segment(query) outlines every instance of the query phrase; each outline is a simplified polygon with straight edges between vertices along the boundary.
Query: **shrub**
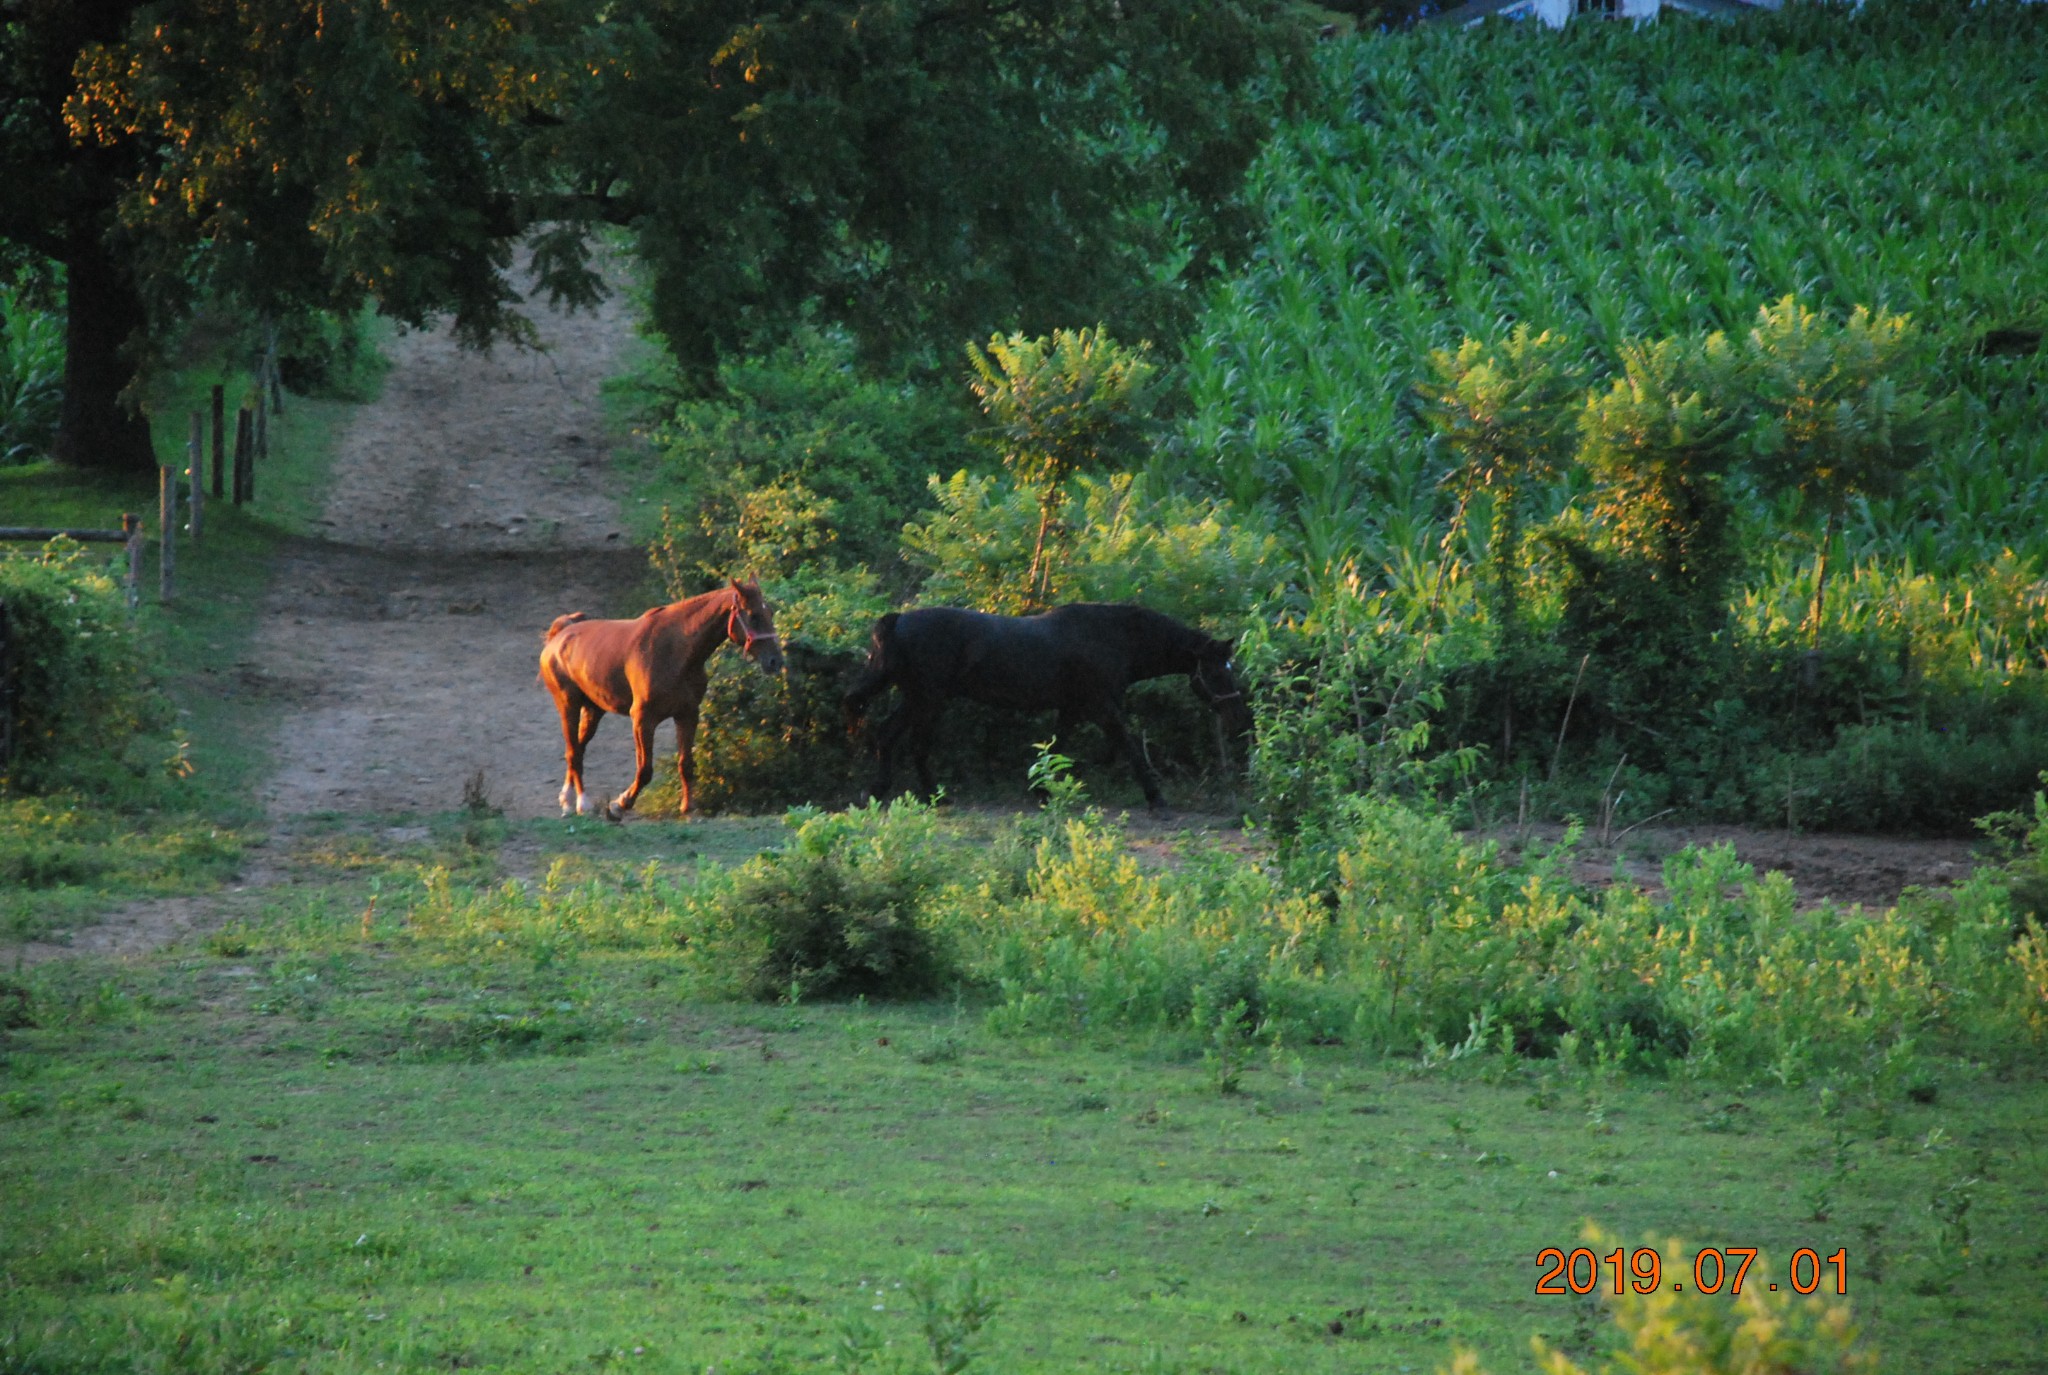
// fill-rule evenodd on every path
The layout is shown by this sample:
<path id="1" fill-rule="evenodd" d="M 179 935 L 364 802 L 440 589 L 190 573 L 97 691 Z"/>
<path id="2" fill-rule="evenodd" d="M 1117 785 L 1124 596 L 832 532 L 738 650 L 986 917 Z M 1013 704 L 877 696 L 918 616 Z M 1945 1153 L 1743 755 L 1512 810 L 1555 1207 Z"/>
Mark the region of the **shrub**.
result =
<path id="1" fill-rule="evenodd" d="M 2048 1021 L 2041 999 L 2048 971 L 2036 925 L 2016 944 L 2007 880 L 1988 874 L 1940 896 L 1911 897 L 1892 911 L 1795 910 L 1793 886 L 1780 874 L 1758 879 L 1727 846 L 1679 852 L 1664 865 L 1665 899 L 1619 883 L 1593 898 L 1570 880 L 1575 839 L 1519 866 L 1463 841 L 1444 817 L 1381 796 L 1356 798 L 1329 822 L 1334 873 L 1306 890 L 1223 850 L 1184 854 L 1167 869 L 1142 866 L 1117 833 L 1089 817 L 1065 822 L 1041 842 L 1021 888 L 993 876 L 946 899 L 945 920 L 965 975 L 999 995 L 994 1024 L 1007 1029 L 1142 1026 L 1202 1039 L 1352 1040 L 1384 1054 L 1440 1056 L 1445 1046 L 1712 1075 L 1801 1078 L 1911 1063 L 1918 1043 L 1982 1050 L 2031 1042 Z"/>
<path id="2" fill-rule="evenodd" d="M 1045 572 L 1044 603 L 1135 601 L 1227 636 L 1242 626 L 1250 609 L 1290 575 L 1291 565 L 1266 521 L 1178 493 L 1160 491 L 1129 473 L 1099 477 L 1084 474 L 1068 482 L 1064 504 L 1078 513 L 1066 535 L 1067 553 Z M 923 574 L 921 601 L 1012 613 L 1024 609 L 1018 590 L 1026 581 L 1039 498 L 1026 487 L 962 470 L 946 480 L 932 479 L 930 489 L 937 506 L 903 529 L 904 557 Z"/>
<path id="3" fill-rule="evenodd" d="M 279 381 L 298 395 L 362 402 L 370 399 L 389 364 L 370 338 L 369 327 L 364 316 L 321 313 L 300 315 L 283 324 L 277 336 Z M 260 352 L 262 346 L 246 340 L 252 352 Z"/>
<path id="4" fill-rule="evenodd" d="M 1468 781 L 1479 762 L 1478 751 L 1467 748 L 1430 753 L 1434 721 L 1444 709 L 1449 675 L 1484 652 L 1484 642 L 1471 608 L 1470 580 L 1438 578 L 1431 593 L 1403 595 L 1376 589 L 1357 573 L 1326 583 L 1305 599 L 1254 626 L 1238 644 L 1239 673 L 1252 688 L 1259 726 L 1250 764 L 1259 815 L 1275 833 L 1299 883 L 1324 888 L 1334 873 L 1334 846 L 1341 844 L 1342 813 L 1360 794 L 1431 799 Z"/>
<path id="5" fill-rule="evenodd" d="M 29 462 L 49 452 L 56 434 L 61 406 L 64 358 L 63 323 L 60 315 L 33 309 L 21 290 L 0 285 L 0 464 Z"/>
<path id="6" fill-rule="evenodd" d="M 785 646 L 786 674 L 770 678 L 734 654 L 713 657 L 697 747 L 696 803 L 709 813 L 732 808 L 770 809 L 795 803 L 838 804 L 851 800 L 866 778 L 857 740 L 845 728 L 840 702 L 846 683 L 864 661 L 874 620 L 891 606 L 875 578 L 864 569 L 847 570 L 818 565 L 765 584 Z"/>
<path id="7" fill-rule="evenodd" d="M 916 507 L 929 473 L 954 469 L 967 457 L 965 414 L 951 398 L 912 386 L 862 378 L 855 368 L 852 341 L 841 333 L 809 329 L 770 354 L 721 364 L 716 396 L 679 400 L 653 434 L 678 513 L 665 553 L 657 559 L 673 588 L 748 570 L 770 582 L 816 564 L 881 567 L 893 563 L 899 527 Z"/>
<path id="8" fill-rule="evenodd" d="M 59 538 L 37 553 L 0 556 L 0 604 L 7 618 L 13 710 L 11 755 L 1 764 L 0 785 L 17 792 L 46 792 L 59 787 L 104 785 L 113 781 L 137 739 L 168 724 L 168 707 L 150 681 L 151 656 L 125 607 L 120 585 L 80 544 Z"/>
<path id="9" fill-rule="evenodd" d="M 788 815 L 795 832 L 787 849 L 758 855 L 735 871 L 705 902 L 696 956 L 745 995 L 761 999 L 805 997 L 922 997 L 937 991 L 953 973 L 951 962 L 933 931 L 928 910 L 933 897 L 950 878 L 958 862 L 940 839 L 933 809 L 909 800 L 833 813 L 804 808 Z"/>
<path id="10" fill-rule="evenodd" d="M 1108 468 L 1135 456 L 1148 418 L 1147 385 L 1156 368 L 1146 357 L 1151 345 L 1142 342 L 1134 349 L 1119 344 L 1101 326 L 1032 339 L 1022 334 L 992 337 L 986 352 L 970 342 L 967 352 L 973 374 L 969 384 L 992 424 L 986 438 L 1020 485 L 1033 489 L 1039 505 L 1031 560 L 1023 580 L 984 610 L 1033 609 L 1051 604 L 1049 579 L 1065 538 L 1052 523 L 1065 499 L 1068 480 L 1089 468 Z"/>
<path id="11" fill-rule="evenodd" d="M 1658 1282 L 1644 1295 L 1636 1285 L 1651 1273 L 1646 1264 L 1618 1294 L 1600 1285 L 1616 1326 L 1615 1359 L 1601 1369 L 1643 1375 L 1764 1375 L 1768 1372 L 1801 1372 L 1805 1375 L 1875 1375 L 1877 1355 L 1860 1344 L 1848 1304 L 1819 1297 L 1799 1298 L 1761 1277 L 1782 1273 L 1767 1256 L 1755 1255 L 1739 1295 L 1700 1293 L 1690 1279 L 1696 1258 L 1674 1239 L 1657 1248 Z M 1532 1342 L 1542 1369 L 1549 1375 L 1587 1375 L 1583 1368 L 1538 1338 Z M 1617 1239 L 1595 1225 L 1581 1233 L 1597 1257 L 1621 1247 Z M 1486 1375 L 1473 1352 L 1461 1349 L 1444 1375 Z M 1630 1256 L 1630 1267 L 1637 1265 L 1640 1249 Z"/>

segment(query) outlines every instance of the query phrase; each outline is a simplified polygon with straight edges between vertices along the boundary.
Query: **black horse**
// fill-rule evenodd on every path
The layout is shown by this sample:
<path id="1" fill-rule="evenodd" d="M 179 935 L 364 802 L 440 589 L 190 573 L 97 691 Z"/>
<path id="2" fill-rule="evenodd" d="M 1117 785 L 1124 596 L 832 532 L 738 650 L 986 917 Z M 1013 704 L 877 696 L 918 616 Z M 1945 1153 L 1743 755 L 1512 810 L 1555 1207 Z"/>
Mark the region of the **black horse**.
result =
<path id="1" fill-rule="evenodd" d="M 1186 673 L 1196 693 L 1235 734 L 1248 733 L 1253 721 L 1231 665 L 1232 642 L 1211 637 L 1162 613 L 1131 605 L 1077 603 L 1025 617 L 1007 617 L 954 608 L 928 608 L 884 615 L 875 623 L 868 663 L 843 698 L 848 726 L 856 729 L 870 701 L 894 685 L 902 694 L 901 706 L 879 727 L 874 746 L 877 770 L 871 796 L 888 795 L 893 754 L 908 734 L 924 793 L 935 792 L 929 748 L 946 701 L 960 696 L 989 706 L 1027 711 L 1057 709 L 1060 738 L 1081 722 L 1094 721 L 1127 757 L 1151 807 L 1164 807 L 1157 776 L 1124 723 L 1125 692 L 1134 682 Z"/>

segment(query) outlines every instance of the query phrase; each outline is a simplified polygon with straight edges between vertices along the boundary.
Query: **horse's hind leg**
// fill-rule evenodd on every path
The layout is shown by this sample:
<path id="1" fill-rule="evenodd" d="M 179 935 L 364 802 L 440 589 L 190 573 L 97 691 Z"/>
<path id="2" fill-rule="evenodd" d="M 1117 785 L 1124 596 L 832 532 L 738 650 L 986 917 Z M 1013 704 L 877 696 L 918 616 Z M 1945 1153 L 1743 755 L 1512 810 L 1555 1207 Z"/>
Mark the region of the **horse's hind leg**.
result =
<path id="1" fill-rule="evenodd" d="M 929 705 L 918 710 L 911 723 L 913 757 L 922 791 L 922 797 L 927 801 L 937 801 L 938 792 L 931 757 L 932 748 L 937 735 L 937 726 L 941 708 L 937 705 Z"/>
<path id="2" fill-rule="evenodd" d="M 556 699 L 561 716 L 565 747 L 565 778 L 559 797 L 562 813 L 569 815 L 572 792 L 577 814 L 585 812 L 585 802 L 582 772 L 586 748 L 596 729 L 603 713 L 578 694 L 566 693 Z"/>
<path id="3" fill-rule="evenodd" d="M 919 770 L 928 794 L 931 790 L 927 740 L 931 712 L 914 699 L 905 697 L 891 715 L 875 732 L 874 754 L 876 771 L 867 795 L 870 800 L 883 800 L 891 795 L 894 756 L 905 735 L 915 727 L 922 727 L 920 736 L 914 746 Z"/>
<path id="4" fill-rule="evenodd" d="M 625 813 L 631 810 L 639 794 L 651 780 L 653 768 L 653 736 L 658 720 L 649 714 L 644 704 L 635 702 L 630 717 L 633 732 L 636 758 L 636 772 L 634 780 L 612 803 L 606 815 L 613 820 L 622 820 Z"/>
<path id="5" fill-rule="evenodd" d="M 678 746 L 678 775 L 680 787 L 680 800 L 679 815 L 687 817 L 691 814 L 694 779 L 694 735 L 698 724 L 699 710 L 694 705 L 674 717 Z"/>

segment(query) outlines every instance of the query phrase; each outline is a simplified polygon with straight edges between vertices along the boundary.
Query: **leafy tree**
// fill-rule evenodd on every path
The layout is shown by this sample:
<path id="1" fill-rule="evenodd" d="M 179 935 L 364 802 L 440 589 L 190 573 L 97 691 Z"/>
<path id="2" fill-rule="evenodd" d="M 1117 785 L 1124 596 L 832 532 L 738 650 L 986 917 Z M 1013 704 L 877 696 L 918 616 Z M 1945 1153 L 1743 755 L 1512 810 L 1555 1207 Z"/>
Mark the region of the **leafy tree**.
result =
<path id="1" fill-rule="evenodd" d="M 1908 473 L 1932 452 L 1945 408 L 1899 378 L 1914 365 L 1919 345 L 1910 317 L 1858 306 L 1840 327 L 1788 295 L 1774 305 L 1762 306 L 1744 343 L 1745 369 L 1758 414 L 1752 441 L 1757 449 L 1759 477 L 1769 486 L 1795 492 L 1805 508 L 1823 513 L 1810 624 L 1815 639 L 1819 636 L 1831 545 L 1841 518 L 1854 498 L 1896 493 Z"/>
<path id="2" fill-rule="evenodd" d="M 1601 547 L 1561 535 L 1556 541 L 1573 569 L 1574 583 L 1567 595 L 1565 631 L 1616 672 L 1620 699 L 1640 696 L 1646 703 L 1690 701 L 1709 688 L 1708 653 L 1728 619 L 1727 589 L 1737 569 L 1731 477 L 1744 454 L 1743 440 L 1749 417 L 1738 350 L 1719 332 L 1702 338 L 1676 338 L 1627 345 L 1620 351 L 1621 375 L 1588 398 L 1579 416 L 1579 459 L 1595 483 L 1593 518 L 1601 534 Z"/>
<path id="3" fill-rule="evenodd" d="M 1440 350 L 1430 356 L 1434 379 L 1418 386 L 1429 404 L 1430 423 L 1457 453 L 1467 498 L 1477 488 L 1492 493 L 1492 526 L 1488 549 L 1492 607 L 1503 643 L 1512 644 L 1520 634 L 1519 601 L 1526 494 L 1532 485 L 1552 478 L 1569 459 L 1575 435 L 1571 405 L 1585 385 L 1575 349 L 1563 336 L 1518 325 L 1506 340 L 1491 344 L 1468 337 L 1455 352 Z"/>
<path id="4" fill-rule="evenodd" d="M 9 0 L 0 11 L 0 177 L 44 192 L 0 201 L 0 237 L 14 253 L 60 265 L 67 299 L 66 379 L 57 455 L 75 463 L 124 468 L 152 465 L 147 426 L 134 409 L 131 387 L 149 351 L 198 295 L 214 292 L 256 315 L 356 307 L 369 300 L 409 324 L 450 308 L 468 341 L 522 332 L 506 277 L 512 240 L 540 219 L 552 176 L 522 158 L 530 125 L 559 115 L 569 80 L 602 58 L 583 7 L 572 0 L 427 0 L 418 6 L 344 0 Z M 542 242 L 539 263 L 550 289 L 586 301 L 595 289 L 576 235 L 557 235 Z"/>
<path id="5" fill-rule="evenodd" d="M 1067 480 L 1081 471 L 1111 466 L 1134 451 L 1145 416 L 1145 388 L 1155 369 L 1148 359 L 1149 342 L 1130 348 L 1119 344 L 1101 327 L 1076 331 L 1056 330 L 1050 337 L 992 336 L 986 351 L 970 342 L 966 349 L 973 372 L 969 385 L 993 424 L 986 436 L 1020 484 L 1036 490 L 1039 507 L 1038 529 L 1023 601 L 1026 607 L 1042 605 L 1051 570 L 1046 538 L 1063 499 Z"/>
<path id="6" fill-rule="evenodd" d="M 1526 494 L 1531 486 L 1553 477 L 1569 457 L 1574 436 L 1571 405 L 1584 385 L 1575 350 L 1562 335 L 1518 325 L 1505 340 L 1491 344 L 1468 337 L 1456 352 L 1438 350 L 1430 356 L 1434 380 L 1419 384 L 1432 425 L 1458 455 L 1463 492 L 1459 507 L 1461 517 L 1476 489 L 1484 489 L 1492 495 L 1488 593 L 1498 638 L 1497 663 L 1502 671 L 1502 750 L 1512 749 L 1516 711 L 1516 682 L 1528 668 L 1519 610 Z"/>
<path id="7" fill-rule="evenodd" d="M 1145 323 L 1180 319 L 1247 225 L 1233 191 L 1269 127 L 1268 57 L 1301 53 L 1307 29 L 1279 0 L 1234 0 L 1203 7 L 1131 5 L 1120 0 L 826 2 L 774 7 L 748 0 L 418 0 L 0 0 L 0 177 L 40 192 L 0 202 L 0 245 L 61 267 L 69 300 L 66 401 L 57 449 L 69 461 L 131 467 L 151 462 L 146 425 L 121 404 L 148 352 L 197 296 L 216 292 L 255 315 L 375 305 L 410 324 L 450 310 L 466 343 L 528 335 L 509 276 L 513 243 L 530 236 L 542 285 L 557 299 L 592 300 L 591 236 L 603 224 L 630 226 L 651 269 L 655 319 L 683 361 L 707 381 L 719 349 L 776 336 L 805 308 L 852 327 L 872 357 L 937 359 L 934 341 L 1081 311 Z"/>
<path id="8" fill-rule="evenodd" d="M 1199 288 L 1250 228 L 1249 210 L 1235 199 L 1243 170 L 1271 132 L 1272 92 L 1301 70 L 1311 24 L 1284 0 L 1227 0 L 1201 5 L 1132 4 L 1127 0 L 898 0 L 886 4 L 836 0 L 773 7 L 756 0 L 622 0 L 610 8 L 623 57 L 552 136 L 553 155 L 577 177 L 578 213 L 632 228 L 651 273 L 653 318 L 681 361 L 707 375 L 719 351 L 773 337 L 800 308 L 851 328 L 871 360 L 906 360 L 937 369 L 957 340 L 1012 326 L 1036 334 L 1072 318 L 1116 319 L 1125 330 L 1168 339 L 1199 305 Z"/>

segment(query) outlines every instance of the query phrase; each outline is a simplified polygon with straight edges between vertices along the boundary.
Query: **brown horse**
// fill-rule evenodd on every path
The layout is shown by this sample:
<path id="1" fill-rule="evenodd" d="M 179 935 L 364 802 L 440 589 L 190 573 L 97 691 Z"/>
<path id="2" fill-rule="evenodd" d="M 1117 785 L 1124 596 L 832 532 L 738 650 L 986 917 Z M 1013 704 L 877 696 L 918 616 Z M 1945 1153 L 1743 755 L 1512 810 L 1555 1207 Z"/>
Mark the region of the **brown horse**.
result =
<path id="1" fill-rule="evenodd" d="M 582 772 L 585 750 L 606 712 L 630 717 L 638 762 L 635 780 L 612 804 L 599 803 L 600 814 L 621 821 L 653 774 L 653 733 L 661 721 L 672 718 L 676 724 L 682 815 L 691 812 L 694 735 L 708 680 L 705 664 L 720 644 L 729 641 L 766 673 L 782 673 L 784 663 L 770 608 L 757 583 L 729 580 L 728 587 L 647 611 L 633 620 L 593 620 L 578 612 L 559 617 L 549 626 L 540 658 L 540 680 L 553 696 L 561 715 L 567 766 L 560 802 L 567 816 L 573 791 L 577 814 L 586 812 Z"/>

